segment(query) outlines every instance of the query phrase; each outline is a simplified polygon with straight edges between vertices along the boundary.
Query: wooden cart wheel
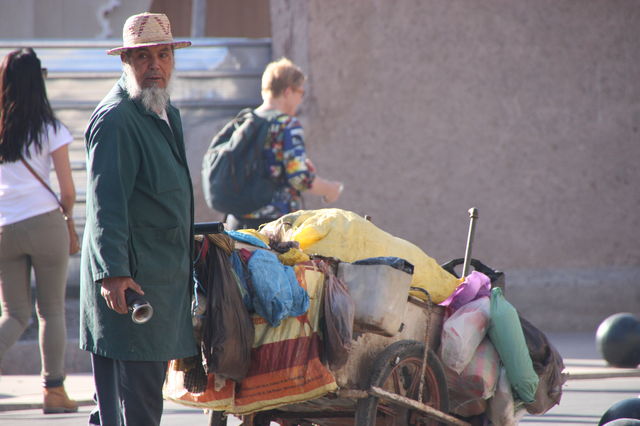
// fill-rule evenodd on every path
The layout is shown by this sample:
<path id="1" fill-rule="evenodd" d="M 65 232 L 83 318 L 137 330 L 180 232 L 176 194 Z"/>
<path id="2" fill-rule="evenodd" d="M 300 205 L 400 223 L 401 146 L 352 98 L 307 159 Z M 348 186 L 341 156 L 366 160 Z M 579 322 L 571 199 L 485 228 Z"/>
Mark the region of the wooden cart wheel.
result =
<path id="1" fill-rule="evenodd" d="M 424 344 L 416 341 L 405 340 L 396 342 L 385 349 L 376 359 L 373 366 L 369 386 L 376 386 L 393 393 L 417 400 L 419 391 L 421 366 L 424 352 Z M 438 421 L 429 418 L 419 411 L 409 409 L 372 396 L 358 400 L 355 419 L 356 426 L 396 425 L 413 425 L 426 426 L 439 425 Z M 447 414 L 449 408 L 448 393 L 445 377 L 441 363 L 435 354 L 429 349 L 425 371 L 425 382 L 422 402 Z"/>

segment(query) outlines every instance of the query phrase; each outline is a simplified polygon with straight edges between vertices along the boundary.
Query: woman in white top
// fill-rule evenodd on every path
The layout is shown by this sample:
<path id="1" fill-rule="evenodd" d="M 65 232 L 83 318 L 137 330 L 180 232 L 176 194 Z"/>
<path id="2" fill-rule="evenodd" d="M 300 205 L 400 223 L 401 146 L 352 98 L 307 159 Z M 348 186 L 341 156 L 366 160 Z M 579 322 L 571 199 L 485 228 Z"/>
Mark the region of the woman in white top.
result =
<path id="1" fill-rule="evenodd" d="M 61 202 L 67 214 L 71 215 L 76 196 L 69 161 L 68 146 L 73 136 L 55 117 L 47 98 L 40 60 L 30 47 L 9 52 L 0 63 L 0 300 L 2 311 L 0 318 L 0 361 L 8 349 L 18 340 L 29 324 L 32 313 L 30 271 L 35 270 L 36 298 L 42 371 L 45 414 L 77 411 L 78 403 L 69 399 L 64 389 L 64 352 L 66 341 L 65 306 L 65 292 L 69 254 L 69 236 L 63 215 L 55 198 L 31 173 L 22 162 L 22 157 L 47 184 L 52 161 L 61 191 Z"/>

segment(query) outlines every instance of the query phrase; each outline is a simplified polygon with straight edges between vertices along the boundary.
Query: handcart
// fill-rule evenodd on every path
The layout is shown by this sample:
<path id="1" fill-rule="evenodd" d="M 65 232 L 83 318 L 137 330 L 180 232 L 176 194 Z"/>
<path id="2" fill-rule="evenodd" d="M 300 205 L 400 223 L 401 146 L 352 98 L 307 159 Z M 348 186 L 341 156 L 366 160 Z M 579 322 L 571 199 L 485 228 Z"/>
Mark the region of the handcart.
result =
<path id="1" fill-rule="evenodd" d="M 342 367 L 331 371 L 339 388 L 321 397 L 243 416 L 243 425 L 268 425 L 273 421 L 285 426 L 302 425 L 351 425 L 364 426 L 387 425 L 470 425 L 449 413 L 449 402 L 447 384 L 443 367 L 437 355 L 444 316 L 444 308 L 432 303 L 429 294 L 423 289 L 412 286 L 412 290 L 424 292 L 425 300 L 410 295 L 407 300 L 406 311 L 399 331 L 392 337 L 368 332 L 354 333 L 351 349 L 347 361 Z M 504 275 L 469 257 L 473 235 L 473 223 L 478 211 L 470 212 L 471 223 L 465 258 L 453 260 L 441 266 L 458 278 L 455 268 L 462 264 L 464 275 L 470 266 L 487 275 L 495 286 L 504 286 Z M 226 425 L 226 415 L 220 411 L 210 411 L 210 425 Z M 211 227 L 200 223 L 196 228 L 196 233 L 211 232 Z"/>

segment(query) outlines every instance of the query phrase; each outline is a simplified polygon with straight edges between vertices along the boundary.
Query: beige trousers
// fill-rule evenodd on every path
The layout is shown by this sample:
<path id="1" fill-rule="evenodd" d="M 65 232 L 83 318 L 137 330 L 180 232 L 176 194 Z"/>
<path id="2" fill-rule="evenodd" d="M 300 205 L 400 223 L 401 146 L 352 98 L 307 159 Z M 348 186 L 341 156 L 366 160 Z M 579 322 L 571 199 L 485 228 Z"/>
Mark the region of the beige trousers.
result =
<path id="1" fill-rule="evenodd" d="M 15 223 L 0 227 L 0 301 L 2 308 L 0 319 L 0 361 L 8 349 L 17 341 L 28 326 L 32 315 L 32 298 L 30 280 L 32 267 L 35 274 L 35 298 L 39 329 L 39 338 L 42 375 L 45 384 L 56 383 L 64 379 L 64 354 L 66 342 L 65 305 L 65 292 L 67 279 L 69 239 L 66 223 L 60 211 L 55 210 Z"/>

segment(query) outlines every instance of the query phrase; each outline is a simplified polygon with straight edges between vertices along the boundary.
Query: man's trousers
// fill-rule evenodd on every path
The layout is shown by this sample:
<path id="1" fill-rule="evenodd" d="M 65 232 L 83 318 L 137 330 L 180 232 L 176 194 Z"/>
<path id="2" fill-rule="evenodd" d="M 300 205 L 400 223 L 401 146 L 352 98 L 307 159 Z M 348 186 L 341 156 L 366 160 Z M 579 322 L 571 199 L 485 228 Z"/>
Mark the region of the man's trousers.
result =
<path id="1" fill-rule="evenodd" d="M 125 361 L 112 359 L 92 354 L 92 365 L 101 426 L 159 426 L 163 408 L 162 389 L 166 374 L 167 362 Z"/>

